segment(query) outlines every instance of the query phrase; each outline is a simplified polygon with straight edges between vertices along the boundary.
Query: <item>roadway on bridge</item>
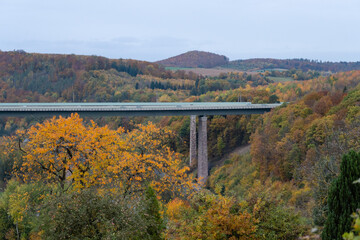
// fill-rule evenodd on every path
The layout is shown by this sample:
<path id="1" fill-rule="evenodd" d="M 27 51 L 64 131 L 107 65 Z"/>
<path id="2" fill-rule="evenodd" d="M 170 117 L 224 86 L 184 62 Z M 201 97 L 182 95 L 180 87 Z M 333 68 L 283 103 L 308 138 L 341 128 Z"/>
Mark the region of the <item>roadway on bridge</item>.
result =
<path id="1" fill-rule="evenodd" d="M 66 116 L 76 112 L 84 116 L 159 116 L 194 115 L 231 115 L 254 114 L 261 114 L 281 105 L 281 103 L 271 104 L 253 104 L 245 102 L 176 102 L 172 103 L 0 103 L 0 116 L 4 117 L 13 116 L 17 116 L 21 117 L 26 116 L 46 116 L 61 115 Z"/>

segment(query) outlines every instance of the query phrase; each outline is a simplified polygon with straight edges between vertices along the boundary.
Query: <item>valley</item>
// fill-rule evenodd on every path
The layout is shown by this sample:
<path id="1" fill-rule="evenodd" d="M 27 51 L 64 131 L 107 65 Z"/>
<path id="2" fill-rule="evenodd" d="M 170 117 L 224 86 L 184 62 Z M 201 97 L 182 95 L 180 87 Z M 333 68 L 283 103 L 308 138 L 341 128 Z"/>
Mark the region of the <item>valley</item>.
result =
<path id="1" fill-rule="evenodd" d="M 247 105 L 284 103 L 267 113 L 246 115 L 207 114 L 207 153 L 209 161 L 209 178 L 205 182 L 197 177 L 197 163 L 189 165 L 190 121 L 189 116 L 102 116 L 90 117 L 73 114 L 69 116 L 49 118 L 29 116 L 22 118 L 7 116 L 0 118 L 0 239 L 16 239 L 17 232 L 22 239 L 40 239 L 44 236 L 51 236 L 57 239 L 67 239 L 71 236 L 90 236 L 95 234 L 100 239 L 295 239 L 301 237 L 331 239 L 333 209 L 329 206 L 336 187 L 350 189 L 348 194 L 357 194 L 360 190 L 357 184 L 347 185 L 346 176 L 351 176 L 351 182 L 360 178 L 360 171 L 351 172 L 359 161 L 360 137 L 360 71 L 358 62 L 336 63 L 296 59 L 291 60 L 257 59 L 230 61 L 226 56 L 198 51 L 194 51 L 157 62 L 149 62 L 126 59 L 109 59 L 104 57 L 54 54 L 35 54 L 16 51 L 0 52 L 0 103 L 20 103 L 24 105 L 34 103 L 80 104 L 135 103 L 171 105 L 171 101 L 197 105 L 211 102 L 215 105 L 224 102 Z M 341 206 L 353 205 L 359 207 L 360 201 L 338 196 Z M 337 237 L 351 230 L 351 213 L 343 221 L 348 230 L 337 229 Z M 77 222 L 74 212 L 81 221 Z"/>

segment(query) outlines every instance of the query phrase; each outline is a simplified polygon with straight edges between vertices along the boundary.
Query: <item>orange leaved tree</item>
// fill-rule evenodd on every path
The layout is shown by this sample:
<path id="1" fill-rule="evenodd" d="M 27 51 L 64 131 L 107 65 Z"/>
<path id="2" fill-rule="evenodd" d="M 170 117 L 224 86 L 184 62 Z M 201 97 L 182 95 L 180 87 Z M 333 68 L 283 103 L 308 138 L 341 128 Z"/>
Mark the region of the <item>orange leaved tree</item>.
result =
<path id="1" fill-rule="evenodd" d="M 256 233 L 258 220 L 254 217 L 258 208 L 256 205 L 252 213 L 247 211 L 245 205 L 239 203 L 233 198 L 200 191 L 192 197 L 189 203 L 176 198 L 167 204 L 167 213 L 169 217 L 169 221 L 166 231 L 166 237 L 170 239 L 239 239 L 250 240 L 257 239 Z"/>
<path id="2" fill-rule="evenodd" d="M 168 130 L 157 128 L 152 122 L 147 125 L 138 125 L 138 128 L 131 131 L 124 135 L 124 139 L 127 153 L 122 155 L 122 160 L 112 165 L 111 171 L 118 174 L 116 175 L 120 178 L 120 182 L 124 184 L 126 192 L 134 192 L 149 184 L 160 194 L 166 193 L 169 194 L 181 195 L 185 192 L 193 188 L 191 179 L 187 176 L 188 167 L 180 168 L 181 160 L 179 154 L 172 151 L 168 145 L 170 139 L 174 137 L 172 132 Z"/>
<path id="3" fill-rule="evenodd" d="M 167 190 L 187 190 L 191 188 L 191 182 L 186 174 L 187 168 L 179 168 L 180 160 L 179 155 L 170 150 L 166 143 L 166 137 L 172 133 L 156 128 L 151 122 L 146 126 L 139 125 L 137 129 L 127 133 L 121 128 L 112 131 L 107 126 L 101 127 L 92 122 L 88 125 L 84 124 L 82 119 L 76 114 L 72 114 L 71 117 L 65 118 L 61 117 L 48 120 L 41 124 L 37 124 L 24 131 L 18 131 L 13 143 L 14 149 L 19 149 L 23 154 L 22 158 L 16 161 L 14 165 L 14 171 L 16 175 L 26 181 L 43 181 L 47 183 L 57 183 L 65 191 L 70 186 L 77 189 L 101 185 L 105 185 L 126 193 L 132 193 L 143 189 L 150 184 L 160 193 Z"/>

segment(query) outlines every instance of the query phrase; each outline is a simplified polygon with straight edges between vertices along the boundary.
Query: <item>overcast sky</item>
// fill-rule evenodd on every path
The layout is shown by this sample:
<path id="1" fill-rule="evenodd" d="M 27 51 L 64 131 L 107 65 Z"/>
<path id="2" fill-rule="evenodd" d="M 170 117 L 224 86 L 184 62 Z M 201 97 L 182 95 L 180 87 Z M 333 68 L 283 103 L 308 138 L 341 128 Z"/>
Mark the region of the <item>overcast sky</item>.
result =
<path id="1" fill-rule="evenodd" d="M 261 57 L 282 58 L 305 58 L 317 60 L 342 61 L 360 61 L 360 0 L 180 0 L 63 0 L 0 0 L 0 50 L 4 51 L 22 49 L 28 52 L 98 55 L 113 58 L 128 58 L 152 61 L 160 60 L 192 50 L 208 51 L 228 56 L 231 60 Z"/>

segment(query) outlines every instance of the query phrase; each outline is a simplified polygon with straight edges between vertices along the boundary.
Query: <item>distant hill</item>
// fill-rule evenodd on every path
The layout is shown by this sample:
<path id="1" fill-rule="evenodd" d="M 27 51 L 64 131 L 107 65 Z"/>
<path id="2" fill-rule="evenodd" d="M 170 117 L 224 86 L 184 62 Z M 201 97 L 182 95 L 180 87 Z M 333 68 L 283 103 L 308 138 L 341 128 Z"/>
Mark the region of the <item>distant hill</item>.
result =
<path id="1" fill-rule="evenodd" d="M 216 54 L 208 52 L 198 51 L 191 51 L 163 60 L 162 60 L 155 63 L 162 65 L 166 67 L 174 67 L 195 68 L 211 68 L 228 64 L 229 60 L 226 56 Z"/>
<path id="2" fill-rule="evenodd" d="M 256 59 L 237 60 L 231 61 L 224 67 L 234 69 L 245 71 L 250 71 L 276 69 L 299 69 L 303 71 L 313 70 L 318 71 L 325 71 L 336 72 L 356 70 L 360 70 L 360 62 L 327 62 L 317 61 L 305 59 L 282 59 L 260 58 L 254 58 Z"/>
<path id="3" fill-rule="evenodd" d="M 238 60 L 231 61 L 225 56 L 203 51 L 191 51 L 163 60 L 154 63 L 167 67 L 190 68 L 208 68 L 221 67 L 225 69 L 231 69 L 243 71 L 254 71 L 283 69 L 287 70 L 294 69 L 301 70 L 305 72 L 311 70 L 323 72 L 339 72 L 355 70 L 360 70 L 360 61 L 354 62 L 326 62 L 314 60 L 302 59 L 283 59 L 261 58 Z"/>

